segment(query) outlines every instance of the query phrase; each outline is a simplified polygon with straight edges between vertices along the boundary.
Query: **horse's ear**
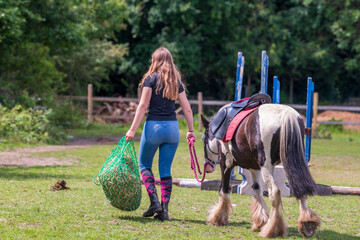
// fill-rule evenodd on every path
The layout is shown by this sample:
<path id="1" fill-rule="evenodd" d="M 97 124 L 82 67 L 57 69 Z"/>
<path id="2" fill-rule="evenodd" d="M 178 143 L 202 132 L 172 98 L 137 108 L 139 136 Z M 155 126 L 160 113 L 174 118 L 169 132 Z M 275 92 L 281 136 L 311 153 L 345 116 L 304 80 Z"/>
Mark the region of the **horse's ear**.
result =
<path id="1" fill-rule="evenodd" d="M 205 128 L 207 129 L 209 126 L 209 122 L 201 113 L 201 116 L 202 122 Z"/>

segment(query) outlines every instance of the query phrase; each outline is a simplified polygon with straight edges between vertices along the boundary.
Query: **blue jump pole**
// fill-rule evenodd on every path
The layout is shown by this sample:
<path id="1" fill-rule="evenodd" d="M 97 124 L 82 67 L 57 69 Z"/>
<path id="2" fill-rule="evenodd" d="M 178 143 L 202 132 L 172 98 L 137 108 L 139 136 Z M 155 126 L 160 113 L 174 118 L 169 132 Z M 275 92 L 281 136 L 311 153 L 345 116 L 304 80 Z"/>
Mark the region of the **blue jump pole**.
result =
<path id="1" fill-rule="evenodd" d="M 235 101 L 237 101 L 241 99 L 242 91 L 243 80 L 244 64 L 244 58 L 242 54 L 242 52 L 238 52 L 237 64 L 236 77 L 235 95 Z"/>
<path id="2" fill-rule="evenodd" d="M 274 76 L 273 81 L 273 103 L 278 104 L 280 103 L 280 81 L 279 81 L 277 76 Z"/>
<path id="3" fill-rule="evenodd" d="M 311 129 L 312 125 L 313 111 L 313 98 L 314 88 L 314 84 L 311 77 L 308 77 L 307 88 L 307 97 L 306 124 L 306 128 L 307 128 Z M 308 163 L 310 161 L 311 145 L 311 131 L 309 135 L 306 135 L 305 144 L 305 161 Z"/>
<path id="4" fill-rule="evenodd" d="M 235 94 L 235 101 L 239 101 L 241 99 L 242 91 L 243 79 L 244 67 L 245 59 L 241 52 L 238 52 L 237 65 L 236 75 Z M 234 174 L 234 170 L 232 170 L 230 180 L 234 180 L 236 179 L 236 175 Z M 245 182 L 245 176 L 242 175 L 242 176 Z M 239 172 L 240 174 L 240 169 Z"/>
<path id="5" fill-rule="evenodd" d="M 269 59 L 267 55 L 266 56 L 266 51 L 262 51 L 261 64 L 261 93 L 267 93 L 268 79 L 268 73 Z M 247 184 L 248 186 L 248 181 L 247 181 L 245 176 L 242 172 L 242 168 L 240 166 L 238 169 L 239 175 L 240 173 L 243 178 L 243 182 L 238 187 L 238 192 L 240 195 L 242 191 L 241 189 L 246 187 Z"/>
<path id="6" fill-rule="evenodd" d="M 267 55 L 266 56 L 266 51 L 262 51 L 261 64 L 261 93 L 267 93 L 268 79 L 268 73 L 269 59 Z"/>

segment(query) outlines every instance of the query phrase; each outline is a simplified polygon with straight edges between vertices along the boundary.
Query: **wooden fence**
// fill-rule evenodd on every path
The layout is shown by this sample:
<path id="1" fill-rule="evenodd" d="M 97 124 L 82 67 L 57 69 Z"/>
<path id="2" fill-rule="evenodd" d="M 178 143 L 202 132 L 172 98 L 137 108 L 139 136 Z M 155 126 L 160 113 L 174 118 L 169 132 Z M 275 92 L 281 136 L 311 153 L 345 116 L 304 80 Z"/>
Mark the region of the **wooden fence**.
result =
<path id="1" fill-rule="evenodd" d="M 60 96 L 61 99 L 83 101 L 87 101 L 88 111 L 88 122 L 92 122 L 95 117 L 106 119 L 118 120 L 122 120 L 125 118 L 121 116 L 113 116 L 93 115 L 93 102 L 97 101 L 100 102 L 139 102 L 140 97 L 141 93 L 138 90 L 138 98 L 98 97 L 93 96 L 93 88 L 92 84 L 88 84 L 88 96 Z M 313 117 L 314 129 L 316 133 L 316 125 L 319 124 L 351 125 L 360 125 L 360 122 L 349 122 L 327 121 L 317 121 L 317 114 L 319 110 L 322 111 L 328 110 L 341 111 L 360 112 L 360 107 L 352 106 L 318 106 L 318 93 L 314 92 L 314 115 Z M 190 105 L 197 105 L 198 112 L 199 130 L 202 131 L 201 117 L 202 112 L 203 114 L 203 106 L 222 106 L 229 103 L 229 101 L 207 100 L 203 100 L 202 92 L 198 92 L 197 99 L 189 99 Z M 295 109 L 300 110 L 306 110 L 306 105 L 291 104 L 287 104 Z M 180 108 L 176 111 L 178 112 L 181 110 Z"/>

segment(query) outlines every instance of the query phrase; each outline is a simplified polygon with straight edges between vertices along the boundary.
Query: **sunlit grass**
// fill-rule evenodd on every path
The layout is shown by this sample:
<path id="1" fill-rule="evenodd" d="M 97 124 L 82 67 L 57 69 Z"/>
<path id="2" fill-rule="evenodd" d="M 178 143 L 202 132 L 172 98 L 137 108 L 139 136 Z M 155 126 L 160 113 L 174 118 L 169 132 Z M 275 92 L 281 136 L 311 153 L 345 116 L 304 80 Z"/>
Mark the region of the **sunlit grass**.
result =
<path id="1" fill-rule="evenodd" d="M 144 186 L 141 206 L 134 212 L 122 212 L 112 207 L 107 201 L 100 187 L 96 186 L 92 181 L 93 176 L 98 173 L 103 163 L 115 145 L 98 145 L 69 151 L 37 153 L 34 156 L 47 156 L 61 159 L 74 158 L 78 163 L 70 166 L 18 168 L 0 168 L 0 239 L 163 239 L 260 239 L 257 234 L 251 231 L 251 219 L 249 208 L 251 201 L 251 196 L 232 194 L 231 199 L 234 206 L 234 212 L 229 219 L 229 225 L 221 227 L 210 226 L 206 224 L 207 211 L 218 199 L 217 191 L 202 191 L 197 188 L 181 188 L 174 185 L 170 207 L 170 216 L 172 221 L 162 223 L 152 219 L 142 217 L 142 213 L 147 209 L 149 203 Z M 314 139 L 312 148 L 311 171 L 314 178 L 319 183 L 331 185 L 359 186 L 359 161 L 360 153 L 357 136 L 353 141 L 346 141 L 340 136 L 329 140 Z M 360 239 L 360 201 L 358 196 L 347 196 L 335 195 L 330 197 L 324 197 L 316 196 L 308 199 L 308 205 L 320 215 L 323 223 L 320 231 L 315 234 L 314 239 Z M 172 174 L 174 178 L 194 178 L 193 172 L 190 168 L 189 152 L 185 137 L 186 129 L 181 128 L 181 141 L 173 163 Z M 280 239 L 303 239 L 296 229 L 298 213 L 298 204 L 295 198 L 283 198 L 285 220 L 289 226 L 289 233 L 287 237 Z M 60 179 L 65 179 L 71 190 L 52 192 L 48 188 Z M 196 144 L 197 154 L 201 163 L 203 160 L 203 149 L 200 132 L 196 132 L 197 139 Z M 158 162 L 155 156 L 153 167 L 155 177 L 159 177 L 157 166 Z M 216 179 L 220 177 L 218 169 L 216 173 L 207 175 L 207 179 Z M 139 141 L 135 141 L 135 146 L 138 150 Z M 100 136 L 97 129 L 95 135 Z M 269 207 L 269 199 L 265 199 Z"/>

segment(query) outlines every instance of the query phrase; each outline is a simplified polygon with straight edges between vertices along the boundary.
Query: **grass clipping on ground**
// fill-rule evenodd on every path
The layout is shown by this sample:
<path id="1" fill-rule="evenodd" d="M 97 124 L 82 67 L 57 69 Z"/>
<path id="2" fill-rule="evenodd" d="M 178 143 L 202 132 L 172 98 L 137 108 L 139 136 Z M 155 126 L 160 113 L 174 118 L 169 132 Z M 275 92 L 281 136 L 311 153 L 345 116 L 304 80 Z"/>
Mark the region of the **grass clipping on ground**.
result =
<path id="1" fill-rule="evenodd" d="M 94 178 L 94 179 L 98 178 L 98 181 L 102 187 L 106 197 L 112 206 L 124 211 L 131 211 L 135 210 L 140 206 L 141 200 L 141 182 L 136 154 L 133 141 L 126 142 L 124 138 L 122 138 L 117 146 L 112 151 L 111 155 L 106 160 L 101 170 Z"/>

